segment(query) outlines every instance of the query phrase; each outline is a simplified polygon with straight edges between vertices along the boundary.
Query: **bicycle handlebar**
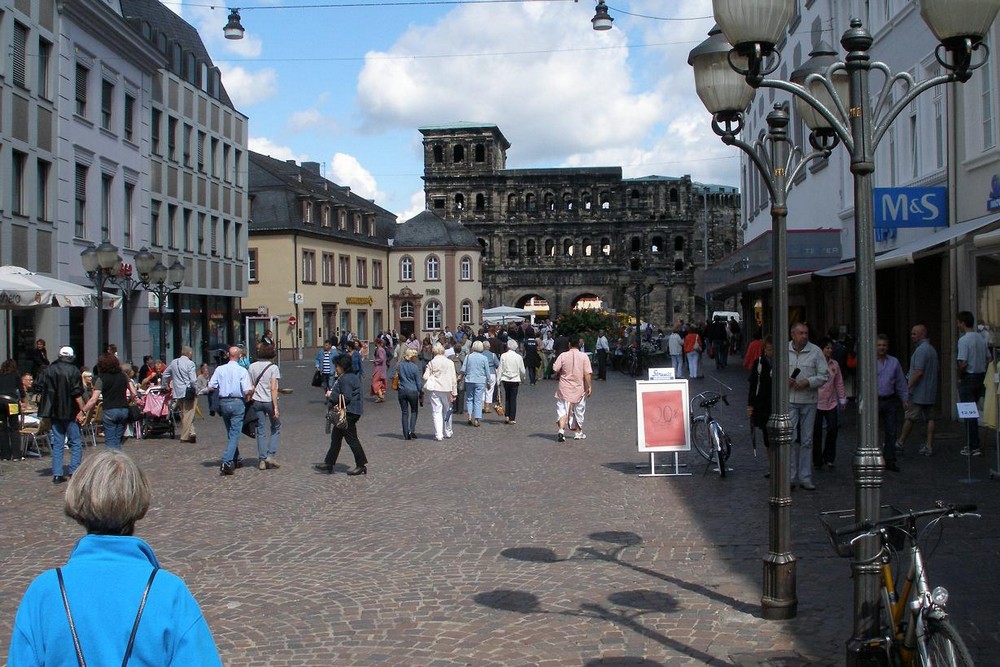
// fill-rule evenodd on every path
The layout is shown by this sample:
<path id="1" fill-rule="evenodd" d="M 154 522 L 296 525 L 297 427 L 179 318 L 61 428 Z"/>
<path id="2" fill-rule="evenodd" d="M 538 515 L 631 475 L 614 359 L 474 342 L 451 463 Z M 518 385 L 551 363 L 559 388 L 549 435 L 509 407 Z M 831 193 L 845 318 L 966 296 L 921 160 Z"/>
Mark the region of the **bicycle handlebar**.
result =
<path id="1" fill-rule="evenodd" d="M 846 526 L 832 531 L 835 536 L 843 536 L 852 534 L 868 532 L 881 526 L 894 524 L 904 519 L 915 519 L 927 516 L 944 515 L 958 516 L 975 512 L 977 508 L 976 504 L 955 504 L 943 505 L 929 510 L 907 512 L 897 515 L 882 518 L 875 521 L 865 521 Z"/>

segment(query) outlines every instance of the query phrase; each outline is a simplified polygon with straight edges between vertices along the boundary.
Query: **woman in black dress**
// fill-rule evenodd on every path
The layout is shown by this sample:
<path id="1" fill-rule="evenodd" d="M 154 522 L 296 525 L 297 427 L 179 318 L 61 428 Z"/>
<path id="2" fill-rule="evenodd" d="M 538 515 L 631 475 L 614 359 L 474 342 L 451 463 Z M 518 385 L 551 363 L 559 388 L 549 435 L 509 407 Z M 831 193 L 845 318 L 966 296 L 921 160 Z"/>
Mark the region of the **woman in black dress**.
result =
<path id="1" fill-rule="evenodd" d="M 363 413 L 363 402 L 359 377 L 352 370 L 352 360 L 350 355 L 344 354 L 337 357 L 335 364 L 336 379 L 327 391 L 327 401 L 332 406 L 338 405 L 341 395 L 345 402 L 347 414 L 347 430 L 332 429 L 330 446 L 323 464 L 314 466 L 322 472 L 332 473 L 340 452 L 344 440 L 346 439 L 355 459 L 355 466 L 346 473 L 353 476 L 367 474 L 367 459 L 358 436 L 356 426 Z"/>
<path id="2" fill-rule="evenodd" d="M 529 383 L 532 385 L 536 384 L 537 378 L 537 369 L 541 362 L 541 358 L 539 352 L 541 342 L 533 328 L 529 326 L 525 331 L 523 340 L 524 348 L 524 363 L 527 370 Z"/>
<path id="3" fill-rule="evenodd" d="M 751 428 L 760 428 L 763 432 L 763 442 L 766 448 L 770 445 L 767 427 L 767 423 L 772 413 L 772 381 L 774 346 L 772 337 L 768 336 L 764 339 L 762 355 L 753 363 L 749 379 L 749 391 L 747 412 L 751 422 Z"/>
<path id="4" fill-rule="evenodd" d="M 0 459 L 7 460 L 22 460 L 22 455 L 20 449 L 20 404 L 24 395 L 21 382 L 21 374 L 18 370 L 16 361 L 8 358 L 0 367 L 0 420 L 3 424 L 3 432 L 0 432 Z"/>

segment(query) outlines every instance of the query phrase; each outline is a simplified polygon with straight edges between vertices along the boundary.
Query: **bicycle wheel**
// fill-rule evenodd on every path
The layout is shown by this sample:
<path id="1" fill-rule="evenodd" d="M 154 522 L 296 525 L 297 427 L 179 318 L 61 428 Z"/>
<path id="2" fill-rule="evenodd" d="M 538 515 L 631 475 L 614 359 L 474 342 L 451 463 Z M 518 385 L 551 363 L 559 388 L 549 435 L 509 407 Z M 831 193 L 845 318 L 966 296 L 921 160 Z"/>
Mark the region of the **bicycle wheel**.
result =
<path id="1" fill-rule="evenodd" d="M 691 433 L 692 441 L 697 452 L 706 460 L 710 460 L 713 455 L 711 439 L 706 416 L 702 414 L 692 418 L 691 429 Z"/>
<path id="2" fill-rule="evenodd" d="M 932 667 L 973 666 L 973 661 L 967 648 L 956 630 L 947 619 L 927 618 L 925 639 L 926 654 L 921 652 L 920 663 L 926 667 Z"/>
<path id="3" fill-rule="evenodd" d="M 713 421 L 710 425 L 712 443 L 716 456 L 716 462 L 719 467 L 720 477 L 724 478 L 726 475 L 726 464 L 731 448 L 728 437 L 718 422 Z"/>

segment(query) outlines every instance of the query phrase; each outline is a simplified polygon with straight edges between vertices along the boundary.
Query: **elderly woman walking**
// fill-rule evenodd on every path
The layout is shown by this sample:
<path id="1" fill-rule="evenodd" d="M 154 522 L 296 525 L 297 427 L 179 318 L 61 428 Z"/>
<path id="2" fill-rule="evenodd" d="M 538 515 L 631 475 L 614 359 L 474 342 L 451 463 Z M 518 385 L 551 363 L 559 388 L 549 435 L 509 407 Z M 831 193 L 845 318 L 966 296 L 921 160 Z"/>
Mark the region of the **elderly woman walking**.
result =
<path id="1" fill-rule="evenodd" d="M 430 399 L 435 436 L 435 440 L 440 441 L 445 437 L 451 438 L 453 434 L 453 425 L 452 421 L 454 405 L 457 395 L 457 376 L 455 370 L 455 365 L 452 360 L 445 356 L 445 349 L 442 344 L 438 343 L 433 346 L 435 355 L 426 367 L 423 377 L 425 381 L 424 388 L 430 395 Z"/>
<path id="2" fill-rule="evenodd" d="M 337 406 L 343 397 L 347 416 L 347 427 L 343 430 L 336 428 L 332 429 L 330 446 L 322 464 L 313 466 L 321 472 L 332 473 L 334 469 L 345 438 L 355 459 L 355 466 L 347 471 L 349 476 L 366 475 L 368 462 L 357 432 L 357 422 L 361 419 L 363 412 L 363 401 L 360 381 L 357 374 L 352 371 L 353 365 L 350 355 L 340 355 L 335 361 L 335 370 L 336 378 L 326 393 L 327 401 L 331 406 Z"/>
<path id="3" fill-rule="evenodd" d="M 476 427 L 480 426 L 483 410 L 483 403 L 486 383 L 492 370 L 491 363 L 484 353 L 484 342 L 476 340 L 472 345 L 471 352 L 463 362 L 462 375 L 465 381 L 466 401 L 466 412 L 468 416 L 468 423 Z"/>
<path id="4" fill-rule="evenodd" d="M 180 577 L 162 570 L 150 545 L 133 535 L 135 524 L 146 515 L 152 496 L 146 477 L 130 458 L 119 450 L 105 449 L 88 457 L 73 476 L 65 493 L 65 513 L 85 528 L 87 535 L 78 541 L 66 565 L 42 573 L 30 584 L 18 608 L 9 647 L 8 664 L 21 666 L 62 665 L 114 665 L 127 662 L 134 665 L 181 665 L 197 667 L 222 665 L 209 628 L 195 599 Z"/>
<path id="5" fill-rule="evenodd" d="M 418 403 L 423 387 L 423 382 L 420 369 L 417 364 L 419 353 L 412 349 L 407 349 L 404 353 L 403 362 L 398 365 L 397 370 L 399 377 L 398 399 L 401 412 L 401 419 L 403 435 L 405 440 L 416 439 L 416 425 L 418 413 Z"/>
<path id="6" fill-rule="evenodd" d="M 524 381 L 527 373 L 524 361 L 518 351 L 518 342 L 512 338 L 507 341 L 507 351 L 500 358 L 500 365 L 498 375 L 503 388 L 506 407 L 506 424 L 516 424 L 517 404 L 517 399 L 520 383 Z"/>

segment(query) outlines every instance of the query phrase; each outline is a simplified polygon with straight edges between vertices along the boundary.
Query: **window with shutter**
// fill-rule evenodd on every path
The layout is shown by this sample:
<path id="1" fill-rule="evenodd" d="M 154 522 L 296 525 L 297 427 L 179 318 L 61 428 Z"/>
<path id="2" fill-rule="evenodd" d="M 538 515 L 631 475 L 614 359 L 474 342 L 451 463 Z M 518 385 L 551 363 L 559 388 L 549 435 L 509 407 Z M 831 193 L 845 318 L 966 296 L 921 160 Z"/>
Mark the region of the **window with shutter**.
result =
<path id="1" fill-rule="evenodd" d="M 77 164 L 75 168 L 75 220 L 74 233 L 77 238 L 86 238 L 86 193 L 87 167 L 83 165 Z"/>
<path id="2" fill-rule="evenodd" d="M 81 64 L 76 64 L 75 85 L 76 114 L 82 116 L 86 116 L 87 106 L 87 99 L 89 70 Z"/>
<path id="3" fill-rule="evenodd" d="M 26 87 L 26 49 L 28 34 L 28 29 L 20 23 L 15 22 L 12 51 L 12 71 L 13 83 L 21 88 Z"/>
<path id="4" fill-rule="evenodd" d="M 101 127 L 106 130 L 111 130 L 112 116 L 114 93 L 114 84 L 106 80 L 102 79 L 101 102 Z"/>

